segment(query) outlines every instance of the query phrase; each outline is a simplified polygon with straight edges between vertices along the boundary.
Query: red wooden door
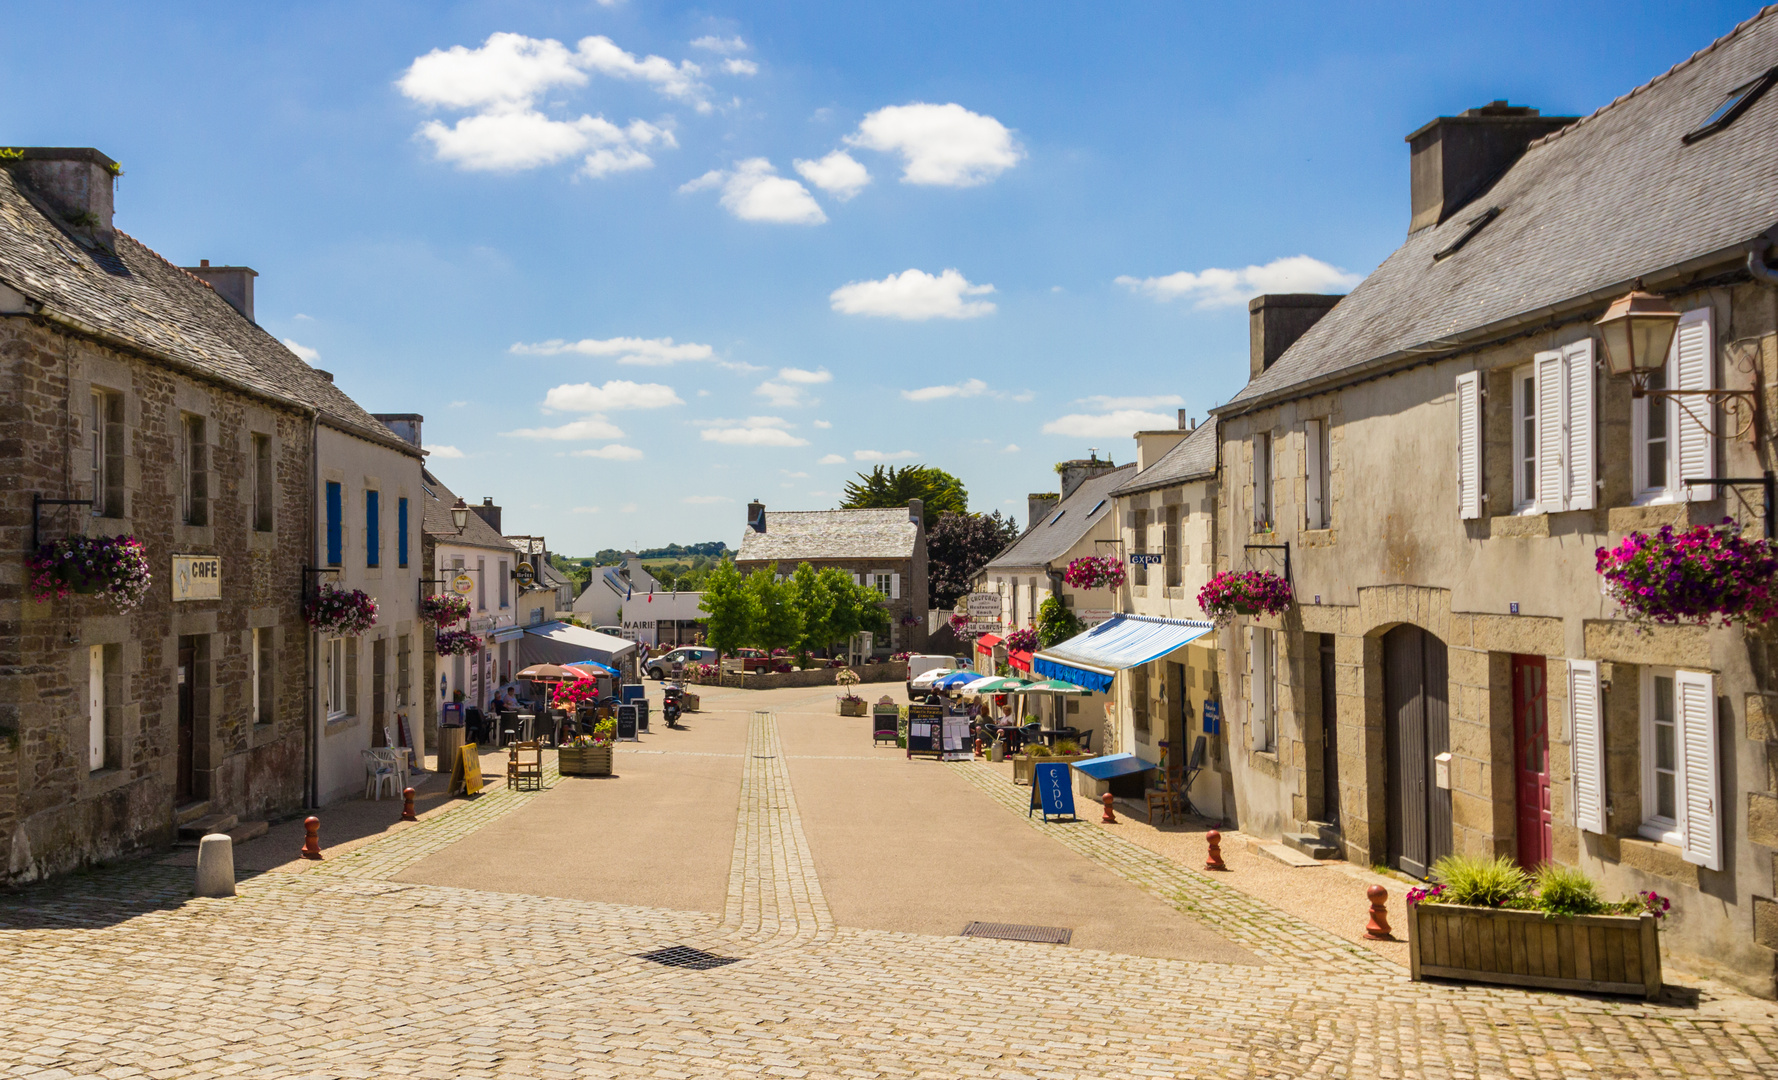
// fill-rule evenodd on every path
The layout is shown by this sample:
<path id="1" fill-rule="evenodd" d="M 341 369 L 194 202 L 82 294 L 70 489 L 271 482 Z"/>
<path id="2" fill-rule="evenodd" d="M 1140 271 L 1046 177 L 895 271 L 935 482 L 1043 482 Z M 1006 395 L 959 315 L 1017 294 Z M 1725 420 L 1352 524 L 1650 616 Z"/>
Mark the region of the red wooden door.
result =
<path id="1" fill-rule="evenodd" d="M 1513 655 L 1511 668 L 1513 688 L 1515 775 L 1517 802 L 1518 862 L 1527 870 L 1551 859 L 1553 855 L 1546 660 L 1542 656 Z"/>

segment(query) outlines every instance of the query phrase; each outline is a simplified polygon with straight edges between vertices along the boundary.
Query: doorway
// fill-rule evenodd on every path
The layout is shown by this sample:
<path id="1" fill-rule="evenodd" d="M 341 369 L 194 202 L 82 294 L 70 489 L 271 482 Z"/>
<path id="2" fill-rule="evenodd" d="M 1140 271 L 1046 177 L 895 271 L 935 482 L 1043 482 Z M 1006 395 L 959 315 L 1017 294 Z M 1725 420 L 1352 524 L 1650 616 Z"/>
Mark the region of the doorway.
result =
<path id="1" fill-rule="evenodd" d="M 1545 657 L 1514 654 L 1511 659 L 1517 823 L 1517 851 L 1519 864 L 1528 871 L 1553 859 L 1552 813 L 1547 696 L 1547 667 Z"/>
<path id="2" fill-rule="evenodd" d="M 1322 821 L 1338 827 L 1340 823 L 1340 795 L 1338 758 L 1336 665 L 1335 664 L 1335 640 L 1333 634 L 1319 634 L 1322 801 Z"/>
<path id="3" fill-rule="evenodd" d="M 196 647 L 190 638 L 181 638 L 177 652 L 177 729 L 174 785 L 176 807 L 193 801 L 194 795 L 196 712 Z"/>
<path id="4" fill-rule="evenodd" d="M 387 728 L 388 717 L 386 696 L 387 638 L 377 638 L 372 641 L 372 682 L 371 686 L 372 714 L 371 747 L 381 748 L 388 745 Z"/>
<path id="5" fill-rule="evenodd" d="M 1439 785 L 1435 759 L 1449 749 L 1447 649 L 1442 641 L 1418 627 L 1404 624 L 1383 637 L 1387 768 L 1386 773 L 1388 816 L 1387 835 L 1389 864 L 1417 878 L 1426 878 L 1430 867 L 1451 850 L 1452 834 L 1450 787 Z"/>

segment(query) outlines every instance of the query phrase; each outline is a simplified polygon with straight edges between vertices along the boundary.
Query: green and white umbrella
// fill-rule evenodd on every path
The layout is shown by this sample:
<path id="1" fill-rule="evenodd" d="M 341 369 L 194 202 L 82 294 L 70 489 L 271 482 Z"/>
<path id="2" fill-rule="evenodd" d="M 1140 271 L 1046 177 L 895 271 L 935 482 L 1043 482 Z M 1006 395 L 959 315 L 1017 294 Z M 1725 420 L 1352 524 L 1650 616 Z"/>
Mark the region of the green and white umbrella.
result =
<path id="1" fill-rule="evenodd" d="M 1085 688 L 1059 679 L 1052 679 L 1026 685 L 1010 692 L 1027 693 L 1035 692 L 1044 693 L 1052 693 L 1068 695 L 1086 695 L 1092 692 Z"/>
<path id="2" fill-rule="evenodd" d="M 959 692 L 971 696 L 991 696 L 1015 692 L 1030 685 L 1026 680 L 1013 677 L 997 677 L 988 678 L 972 683 L 960 688 Z"/>

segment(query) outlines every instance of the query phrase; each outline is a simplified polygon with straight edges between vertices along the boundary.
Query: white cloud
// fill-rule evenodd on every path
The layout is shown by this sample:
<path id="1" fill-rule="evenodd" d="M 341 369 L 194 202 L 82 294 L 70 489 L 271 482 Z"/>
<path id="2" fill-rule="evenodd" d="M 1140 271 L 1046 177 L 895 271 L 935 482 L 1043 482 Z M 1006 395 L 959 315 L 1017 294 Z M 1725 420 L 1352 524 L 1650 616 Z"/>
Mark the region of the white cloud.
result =
<path id="1" fill-rule="evenodd" d="M 690 43 L 692 47 L 725 55 L 748 51 L 748 44 L 740 37 L 724 38 L 714 35 L 707 35 L 695 39 Z"/>
<path id="2" fill-rule="evenodd" d="M 820 224 L 826 222 L 827 217 L 806 187 L 796 181 L 779 175 L 766 158 L 751 158 L 738 163 L 732 172 L 713 170 L 681 186 L 680 192 L 693 192 L 721 186 L 722 192 L 719 203 L 740 220 L 792 224 Z"/>
<path id="3" fill-rule="evenodd" d="M 1363 278 L 1306 255 L 1278 258 L 1265 265 L 1252 265 L 1239 269 L 1210 268 L 1196 273 L 1183 271 L 1163 276 L 1140 279 L 1125 275 L 1114 279 L 1118 284 L 1159 301 L 1169 301 L 1183 297 L 1193 299 L 1196 308 L 1212 308 L 1244 305 L 1255 296 L 1270 293 L 1342 293 L 1356 286 Z"/>
<path id="4" fill-rule="evenodd" d="M 621 513 L 634 513 L 638 511 L 638 504 L 632 502 L 621 505 L 619 509 Z"/>
<path id="5" fill-rule="evenodd" d="M 513 106 L 527 103 L 544 90 L 561 85 L 584 85 L 586 77 L 575 57 L 561 42 L 551 39 L 539 40 L 508 32 L 495 32 L 480 48 L 470 49 L 460 45 L 446 50 L 436 50 L 416 59 L 395 85 L 413 101 L 428 105 L 466 109 L 500 105 Z"/>
<path id="6" fill-rule="evenodd" d="M 901 154 L 904 160 L 903 183 L 963 187 L 986 183 L 1016 164 L 1024 155 L 1009 130 L 995 118 L 972 112 L 954 103 L 941 105 L 915 103 L 881 109 L 866 116 L 855 133 L 844 140 L 851 146 Z"/>
<path id="7" fill-rule="evenodd" d="M 796 408 L 812 406 L 819 403 L 819 399 L 809 396 L 806 386 L 777 380 L 767 380 L 755 388 L 754 394 L 766 399 L 769 404 L 775 407 Z"/>
<path id="8" fill-rule="evenodd" d="M 1070 414 L 1045 423 L 1041 429 L 1042 433 L 1083 438 L 1106 438 L 1127 437 L 1140 430 L 1170 429 L 1176 426 L 1176 417 L 1139 410 L 1119 410 L 1102 414 Z"/>
<path id="9" fill-rule="evenodd" d="M 1003 448 L 1002 452 L 1007 453 L 1014 453 L 1020 451 L 1020 447 L 1016 444 L 1010 443 Z"/>
<path id="10" fill-rule="evenodd" d="M 583 115 L 575 121 L 556 121 L 531 108 L 494 110 L 465 117 L 448 127 L 437 119 L 423 124 L 419 132 L 433 143 L 437 157 L 468 171 L 513 171 L 553 164 L 590 149 L 583 165 L 587 174 L 596 178 L 615 172 L 650 167 L 654 160 L 640 148 L 654 145 L 677 146 L 672 132 L 639 119 L 622 128 L 600 117 Z"/>
<path id="11" fill-rule="evenodd" d="M 576 514 L 596 514 L 600 512 L 600 508 L 596 506 L 577 506 L 572 508 L 570 512 Z"/>
<path id="12" fill-rule="evenodd" d="M 893 273 L 884 279 L 848 283 L 830 294 L 830 305 L 835 312 L 919 321 L 935 318 L 963 319 L 983 316 L 996 311 L 996 305 L 988 301 L 965 301 L 963 297 L 989 294 L 995 291 L 993 285 L 972 285 L 956 269 L 945 269 L 938 277 L 914 268 L 897 275 Z"/>
<path id="13" fill-rule="evenodd" d="M 907 450 L 886 453 L 874 450 L 854 450 L 853 455 L 854 460 L 861 461 L 877 461 L 875 462 L 909 459 L 919 456 L 915 451 Z"/>
<path id="14" fill-rule="evenodd" d="M 727 445 L 744 446 L 792 447 L 808 445 L 808 440 L 796 436 L 786 430 L 790 425 L 784 418 L 769 416 L 754 416 L 741 421 L 729 420 L 712 420 L 700 433 L 703 440 Z"/>
<path id="15" fill-rule="evenodd" d="M 832 374 L 823 367 L 813 371 L 791 367 L 779 368 L 777 378 L 786 382 L 809 385 L 827 383 L 832 381 Z"/>
<path id="16" fill-rule="evenodd" d="M 426 447 L 432 457 L 443 459 L 462 459 L 466 457 L 463 451 L 454 446 L 442 444 L 434 444 Z"/>
<path id="17" fill-rule="evenodd" d="M 760 66 L 754 61 L 746 59 L 732 58 L 724 61 L 721 66 L 724 72 L 731 75 L 750 76 L 757 75 Z"/>
<path id="18" fill-rule="evenodd" d="M 820 458 L 816 463 L 821 465 L 844 464 L 849 460 L 845 456 L 838 454 L 830 453 Z"/>
<path id="19" fill-rule="evenodd" d="M 558 440 L 583 440 L 624 438 L 624 432 L 601 417 L 589 417 L 556 427 L 520 429 L 504 433 L 506 437 Z"/>
<path id="20" fill-rule="evenodd" d="M 467 407 L 469 403 L 464 400 L 451 401 L 448 407 L 453 408 L 460 408 Z"/>
<path id="21" fill-rule="evenodd" d="M 908 401 L 921 402 L 960 397 L 965 398 L 979 396 L 988 390 L 988 384 L 981 380 L 972 378 L 962 383 L 951 385 L 940 385 L 902 391 L 901 396 Z"/>
<path id="22" fill-rule="evenodd" d="M 808 478 L 810 474 L 806 472 L 797 471 L 793 471 L 785 469 L 778 470 L 783 474 L 794 479 L 797 478 Z"/>
<path id="23" fill-rule="evenodd" d="M 599 386 L 588 383 L 558 385 L 546 393 L 544 407 L 548 409 L 576 412 L 601 413 L 611 411 L 660 408 L 684 403 L 671 387 L 661 384 L 641 384 L 626 380 L 610 380 Z"/>
<path id="24" fill-rule="evenodd" d="M 817 420 L 812 423 L 813 427 L 824 430 L 831 429 L 832 425 L 831 421 L 821 420 Z"/>
<path id="25" fill-rule="evenodd" d="M 574 451 L 571 456 L 620 461 L 630 461 L 642 459 L 645 455 L 641 449 L 619 444 L 609 444 L 603 447 L 595 449 L 586 449 Z"/>
<path id="26" fill-rule="evenodd" d="M 622 49 L 608 38 L 601 36 L 583 38 L 579 43 L 575 62 L 587 68 L 615 78 L 646 82 L 663 95 L 690 103 L 700 112 L 709 112 L 712 108 L 703 97 L 708 88 L 697 82 L 703 71 L 691 61 L 682 61 L 676 66 L 661 56 L 651 55 L 640 59 Z"/>
<path id="27" fill-rule="evenodd" d="M 850 200 L 872 181 L 868 170 L 843 150 L 836 150 L 817 160 L 795 159 L 793 164 L 797 172 L 810 182 L 842 202 Z"/>
<path id="28" fill-rule="evenodd" d="M 1107 411 L 1119 409 L 1143 409 L 1159 406 L 1181 406 L 1185 404 L 1184 398 L 1178 395 L 1165 395 L 1135 396 L 1117 396 L 1095 395 L 1077 399 L 1077 403 L 1086 405 L 1096 410 Z"/>
<path id="29" fill-rule="evenodd" d="M 289 338 L 284 338 L 281 343 L 291 352 L 306 362 L 312 365 L 320 359 L 320 354 L 316 349 L 302 345 Z"/>
<path id="30" fill-rule="evenodd" d="M 684 496 L 680 501 L 685 504 L 698 505 L 709 505 L 733 502 L 733 498 L 725 496 L 711 495 Z"/>
<path id="31" fill-rule="evenodd" d="M 293 316 L 293 318 L 298 321 L 314 321 L 313 317 L 302 313 L 298 313 Z"/>
<path id="32" fill-rule="evenodd" d="M 642 339 L 630 337 L 608 339 L 583 339 L 572 343 L 559 338 L 536 344 L 515 343 L 509 351 L 515 354 L 548 356 L 571 353 L 599 357 L 617 357 L 617 363 L 644 366 L 666 366 L 682 361 L 698 361 L 711 359 L 715 353 L 710 345 L 693 343 L 675 343 L 672 338 Z"/>

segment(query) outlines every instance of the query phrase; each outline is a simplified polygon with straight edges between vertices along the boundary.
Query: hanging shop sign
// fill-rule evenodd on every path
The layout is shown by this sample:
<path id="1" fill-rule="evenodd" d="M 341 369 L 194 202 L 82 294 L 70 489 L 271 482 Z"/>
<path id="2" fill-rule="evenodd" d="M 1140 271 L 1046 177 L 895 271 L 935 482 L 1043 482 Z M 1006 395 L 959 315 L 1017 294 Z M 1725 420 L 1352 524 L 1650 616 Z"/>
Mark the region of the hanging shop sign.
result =
<path id="1" fill-rule="evenodd" d="M 173 601 L 211 600 L 220 598 L 220 557 L 212 555 L 175 555 L 173 557 L 172 578 Z"/>
<path id="2" fill-rule="evenodd" d="M 536 573 L 531 564 L 527 562 L 519 562 L 514 571 L 514 578 L 521 589 L 527 589 L 531 587 L 535 579 Z"/>
<path id="3" fill-rule="evenodd" d="M 451 579 L 451 589 L 459 595 L 467 596 L 474 591 L 474 578 L 467 572 L 460 571 Z"/>
<path id="4" fill-rule="evenodd" d="M 1129 554 L 1129 563 L 1133 565 L 1161 565 L 1164 556 L 1160 553 L 1138 553 Z"/>

